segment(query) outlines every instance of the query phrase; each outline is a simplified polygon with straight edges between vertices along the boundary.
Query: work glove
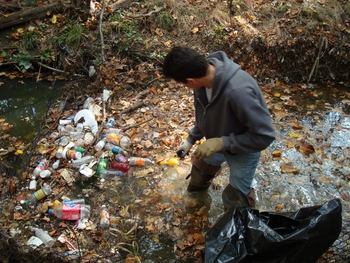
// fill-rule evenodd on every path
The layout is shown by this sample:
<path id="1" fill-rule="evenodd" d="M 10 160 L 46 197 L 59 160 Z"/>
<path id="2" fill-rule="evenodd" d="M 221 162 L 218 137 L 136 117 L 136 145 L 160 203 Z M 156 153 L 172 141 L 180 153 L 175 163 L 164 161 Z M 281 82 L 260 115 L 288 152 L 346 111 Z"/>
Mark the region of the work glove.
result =
<path id="1" fill-rule="evenodd" d="M 212 138 L 205 141 L 205 142 L 199 145 L 194 153 L 195 156 L 202 159 L 208 158 L 211 155 L 216 152 L 222 151 L 223 149 L 223 142 L 222 138 Z"/>
<path id="2" fill-rule="evenodd" d="M 187 153 L 188 155 L 188 153 L 190 150 L 192 146 L 192 145 L 189 141 L 185 140 L 181 142 L 176 153 L 177 153 L 177 154 L 180 158 L 184 158 Z"/>

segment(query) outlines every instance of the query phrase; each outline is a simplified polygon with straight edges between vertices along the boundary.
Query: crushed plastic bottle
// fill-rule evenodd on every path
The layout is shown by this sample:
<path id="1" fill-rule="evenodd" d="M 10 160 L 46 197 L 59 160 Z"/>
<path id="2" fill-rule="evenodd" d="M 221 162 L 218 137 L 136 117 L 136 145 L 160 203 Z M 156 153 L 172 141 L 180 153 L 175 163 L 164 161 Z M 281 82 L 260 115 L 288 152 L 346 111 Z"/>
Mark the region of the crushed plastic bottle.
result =
<path id="1" fill-rule="evenodd" d="M 52 193 L 52 190 L 49 184 L 44 183 L 42 188 L 37 191 L 31 195 L 29 199 L 25 201 L 25 204 L 34 204 L 48 195 Z"/>
<path id="2" fill-rule="evenodd" d="M 108 211 L 106 206 L 104 205 L 102 205 L 102 207 L 99 218 L 100 220 L 100 227 L 103 229 L 108 228 L 110 225 L 110 219 Z"/>
<path id="3" fill-rule="evenodd" d="M 29 225 L 29 229 L 35 232 L 35 235 L 47 246 L 51 247 L 53 246 L 55 242 L 53 238 L 45 231 L 42 229 L 30 226 Z"/>
<path id="4" fill-rule="evenodd" d="M 155 162 L 147 158 L 135 157 L 130 157 L 128 160 L 129 164 L 133 166 L 146 166 L 154 164 Z"/>
<path id="5" fill-rule="evenodd" d="M 87 219 L 90 217 L 91 209 L 90 205 L 82 204 L 64 204 L 63 202 L 63 204 L 53 209 L 49 209 L 48 212 L 49 214 L 53 214 L 57 216 L 59 218 L 63 220 L 72 220 Z"/>

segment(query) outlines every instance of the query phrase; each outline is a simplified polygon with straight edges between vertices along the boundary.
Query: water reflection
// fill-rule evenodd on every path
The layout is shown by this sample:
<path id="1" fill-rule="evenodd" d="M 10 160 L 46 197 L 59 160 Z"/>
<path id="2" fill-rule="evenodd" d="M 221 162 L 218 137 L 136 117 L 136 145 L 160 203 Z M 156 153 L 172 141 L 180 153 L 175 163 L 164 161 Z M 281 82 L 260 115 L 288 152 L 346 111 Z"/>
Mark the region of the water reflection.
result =
<path id="1" fill-rule="evenodd" d="M 15 127 L 9 132 L 13 136 L 19 136 L 23 138 L 29 143 L 34 137 L 39 127 L 48 108 L 48 104 L 51 98 L 58 98 L 60 95 L 59 88 L 64 85 L 62 83 L 38 82 L 31 80 L 23 80 L 19 81 L 6 79 L 0 79 L 0 83 L 4 83 L 0 87 L 0 118 L 3 118 L 7 122 Z"/>

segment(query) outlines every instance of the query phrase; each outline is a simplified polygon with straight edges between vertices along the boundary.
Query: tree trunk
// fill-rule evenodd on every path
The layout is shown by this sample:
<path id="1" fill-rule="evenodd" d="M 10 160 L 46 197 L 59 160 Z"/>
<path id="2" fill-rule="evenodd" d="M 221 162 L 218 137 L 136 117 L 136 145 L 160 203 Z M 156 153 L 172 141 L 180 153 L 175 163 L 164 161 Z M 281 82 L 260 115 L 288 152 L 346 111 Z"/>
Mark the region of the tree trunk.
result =
<path id="1" fill-rule="evenodd" d="M 31 9 L 25 9 L 11 14 L 7 17 L 4 16 L 0 17 L 0 30 L 8 27 L 28 22 L 33 19 L 41 19 L 45 17 L 48 10 L 49 11 L 58 6 L 57 2 L 43 6 L 30 8 Z"/>

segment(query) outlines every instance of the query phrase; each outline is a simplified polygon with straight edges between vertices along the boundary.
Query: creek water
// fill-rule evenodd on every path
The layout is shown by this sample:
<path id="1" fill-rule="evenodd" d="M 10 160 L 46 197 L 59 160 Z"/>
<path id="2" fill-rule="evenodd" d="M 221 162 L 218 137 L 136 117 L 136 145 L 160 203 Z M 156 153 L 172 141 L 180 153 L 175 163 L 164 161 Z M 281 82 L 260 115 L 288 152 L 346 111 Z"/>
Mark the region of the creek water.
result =
<path id="1" fill-rule="evenodd" d="M 342 87 L 338 88 L 341 92 L 335 94 L 328 87 L 317 87 L 317 96 L 295 96 L 292 103 L 281 100 L 281 106 L 288 108 L 287 113 L 281 117 L 277 114 L 280 110 L 277 103 L 270 102 L 275 105 L 269 109 L 273 112 L 277 137 L 271 146 L 262 153 L 261 162 L 258 167 L 254 184 L 256 190 L 258 202 L 257 208 L 262 211 L 273 211 L 278 208 L 284 211 L 295 211 L 302 207 L 321 204 L 333 198 L 340 198 L 343 202 L 343 219 L 348 222 L 350 218 L 350 210 L 348 197 L 350 193 L 349 177 L 350 173 L 350 129 L 349 100 L 344 94 L 347 90 Z M 24 85 L 15 80 L 0 80 L 3 84 L 0 88 L 0 117 L 16 127 L 11 131 L 11 135 L 21 137 L 29 143 L 33 140 L 37 132 L 48 107 L 48 99 L 58 99 L 58 94 L 52 91 L 60 86 L 47 83 L 24 82 Z M 190 203 L 199 201 L 186 193 L 187 181 L 184 179 L 190 170 L 190 164 L 187 160 L 177 167 L 167 167 L 162 170 L 161 181 L 164 188 L 164 193 L 174 196 L 179 196 L 182 201 L 177 203 L 168 196 L 163 196 L 162 203 L 172 203 L 173 208 L 184 208 L 184 204 L 189 213 L 197 206 Z M 164 234 L 157 237 L 148 235 L 141 230 L 138 239 L 139 253 L 146 262 L 172 262 L 181 262 L 172 258 L 175 246 L 173 240 L 166 238 Z M 207 195 L 201 200 L 210 208 L 207 214 L 211 225 L 224 213 L 221 198 L 221 191 L 228 182 L 228 167 L 224 163 L 222 173 L 212 181 L 215 187 L 209 189 Z M 146 218 L 151 214 L 157 214 L 158 207 L 139 208 L 135 205 L 134 212 L 141 218 Z M 134 193 L 142 192 L 146 179 L 135 178 Z M 302 153 L 299 148 L 306 144 L 312 144 L 315 153 L 309 154 Z M 127 200 L 135 197 L 127 195 L 119 198 Z M 289 168 L 291 172 L 284 172 L 285 165 Z M 169 218 L 164 218 L 165 225 L 171 216 L 169 211 Z M 299 123 L 302 128 L 297 128 L 295 123 Z M 276 155 L 275 151 L 280 151 L 280 155 Z M 350 254 L 348 246 L 346 253 Z M 339 242 L 335 245 L 343 246 Z M 27 121 L 23 120 L 28 117 Z"/>

